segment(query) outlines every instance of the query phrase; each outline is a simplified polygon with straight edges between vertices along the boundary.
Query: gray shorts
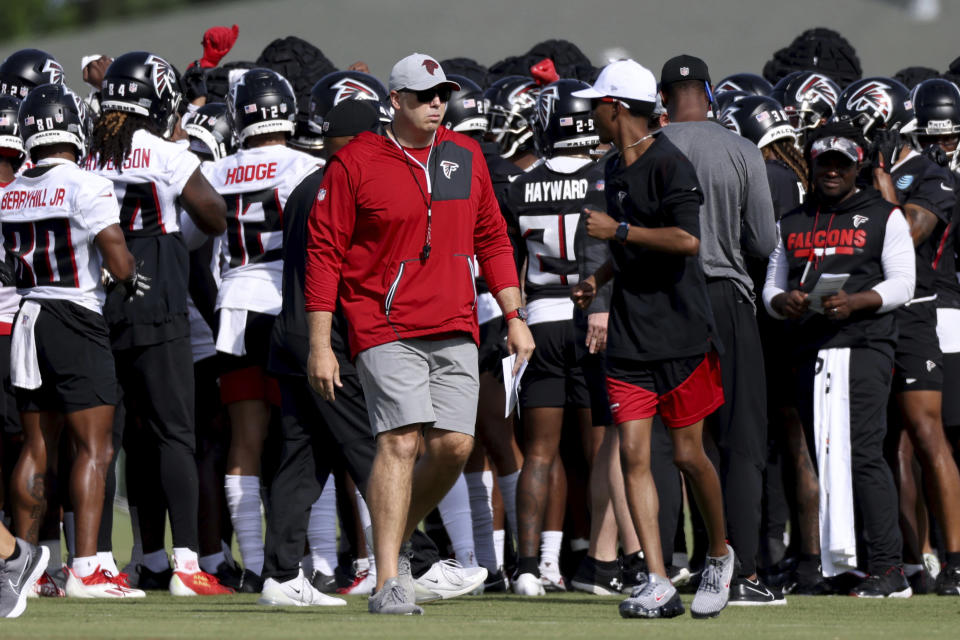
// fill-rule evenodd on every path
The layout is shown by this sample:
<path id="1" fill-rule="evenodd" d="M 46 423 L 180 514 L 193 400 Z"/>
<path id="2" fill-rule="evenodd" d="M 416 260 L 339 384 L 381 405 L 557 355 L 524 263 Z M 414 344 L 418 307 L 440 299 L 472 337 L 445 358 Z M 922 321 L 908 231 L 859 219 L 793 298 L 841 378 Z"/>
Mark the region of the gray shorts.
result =
<path id="1" fill-rule="evenodd" d="M 479 391 L 478 348 L 470 337 L 459 337 L 437 340 L 417 338 L 400 340 L 376 346 L 363 351 L 356 358 L 356 365 L 364 392 L 371 429 L 374 436 L 393 429 L 414 424 L 474 435 Z"/>

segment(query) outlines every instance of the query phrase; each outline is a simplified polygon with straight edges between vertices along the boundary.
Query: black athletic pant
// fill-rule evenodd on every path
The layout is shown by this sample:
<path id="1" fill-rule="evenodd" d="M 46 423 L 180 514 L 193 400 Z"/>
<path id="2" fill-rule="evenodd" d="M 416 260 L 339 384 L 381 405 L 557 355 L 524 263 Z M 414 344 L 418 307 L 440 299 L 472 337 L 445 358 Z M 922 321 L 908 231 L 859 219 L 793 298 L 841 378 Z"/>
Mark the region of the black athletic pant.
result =
<path id="1" fill-rule="evenodd" d="M 343 375 L 334 403 L 323 400 L 310 387 L 305 376 L 282 376 L 278 378 L 282 396 L 282 449 L 280 465 L 271 488 L 273 508 L 268 515 L 263 576 L 282 582 L 296 577 L 303 554 L 311 506 L 319 498 L 325 481 L 337 460 L 341 462 L 364 497 L 376 450 L 376 443 L 371 432 L 362 389 L 357 375 Z M 414 575 L 422 575 L 440 558 L 436 548 L 428 537 L 418 530 L 412 537 L 414 553 L 410 564 Z"/>
<path id="2" fill-rule="evenodd" d="M 902 562 L 902 537 L 899 527 L 899 512 L 898 495 L 891 470 L 883 454 L 884 441 L 887 428 L 887 405 L 891 386 L 893 362 L 889 356 L 871 348 L 851 348 L 849 382 L 850 445 L 851 451 L 852 483 L 855 503 L 862 519 L 863 535 L 868 551 L 868 570 L 870 574 L 881 575 L 892 566 L 899 566 Z M 800 393 L 799 410 L 811 456 L 816 466 L 816 447 L 813 428 L 814 376 L 818 368 L 815 355 L 798 368 L 798 385 Z"/>
<path id="3" fill-rule="evenodd" d="M 125 410 L 139 418 L 141 430 L 139 446 L 127 451 L 134 454 L 128 463 L 158 469 L 159 482 L 166 502 L 139 500 L 138 512 L 151 509 L 168 510 L 174 547 L 198 550 L 198 478 L 195 460 L 194 401 L 194 374 L 190 341 L 187 336 L 155 345 L 135 347 L 114 351 L 118 379 L 123 389 Z M 150 553 L 159 549 L 147 548 L 145 539 L 144 551 Z M 155 461 L 140 458 L 155 456 Z"/>

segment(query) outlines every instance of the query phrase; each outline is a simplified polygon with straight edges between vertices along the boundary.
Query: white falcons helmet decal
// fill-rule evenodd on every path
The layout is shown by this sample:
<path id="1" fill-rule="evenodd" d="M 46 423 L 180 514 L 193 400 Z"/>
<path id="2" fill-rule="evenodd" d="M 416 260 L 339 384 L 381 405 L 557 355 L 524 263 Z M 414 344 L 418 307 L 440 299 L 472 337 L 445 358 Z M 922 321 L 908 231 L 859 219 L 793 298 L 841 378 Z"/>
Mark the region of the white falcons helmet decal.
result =
<path id="1" fill-rule="evenodd" d="M 871 81 L 852 94 L 846 103 L 846 108 L 851 111 L 862 112 L 870 110 L 880 115 L 884 122 L 890 117 L 893 111 L 893 104 L 889 85 L 876 81 Z"/>
<path id="2" fill-rule="evenodd" d="M 736 119 L 732 115 L 741 109 L 736 104 L 732 104 L 720 114 L 719 120 L 724 126 L 738 134 L 741 134 L 740 126 Z"/>
<path id="3" fill-rule="evenodd" d="M 714 93 L 718 93 L 726 91 L 747 91 L 742 87 L 741 87 L 734 82 L 730 80 L 726 80 L 718 86 L 714 88 Z"/>
<path id="4" fill-rule="evenodd" d="M 176 86 L 176 79 L 171 67 L 164 59 L 154 55 L 150 55 L 144 64 L 152 69 L 152 80 L 157 96 L 161 97 L 167 94 L 172 96 L 177 93 Z"/>
<path id="5" fill-rule="evenodd" d="M 520 110 L 534 106 L 535 102 L 535 95 L 533 92 L 537 86 L 534 83 L 522 85 L 513 90 L 508 96 L 507 101 L 514 109 Z"/>
<path id="6" fill-rule="evenodd" d="M 47 74 L 49 79 L 49 83 L 54 84 L 63 84 L 63 68 L 55 59 L 47 59 L 42 70 L 42 72 Z"/>
<path id="7" fill-rule="evenodd" d="M 362 82 L 346 76 L 329 87 L 337 91 L 334 97 L 333 104 L 335 106 L 346 100 L 353 99 L 358 99 L 379 101 L 380 99 L 376 92 L 370 87 Z"/>
<path id="8" fill-rule="evenodd" d="M 826 77 L 815 73 L 810 75 L 797 91 L 796 96 L 797 103 L 810 102 L 820 99 L 826 102 L 832 107 L 836 105 L 838 97 L 835 87 L 831 83 Z"/>
<path id="9" fill-rule="evenodd" d="M 558 89 L 555 85 L 546 88 L 542 91 L 538 100 L 538 115 L 541 125 L 545 130 L 548 126 L 550 117 L 554 109 L 554 106 L 559 97 Z"/>

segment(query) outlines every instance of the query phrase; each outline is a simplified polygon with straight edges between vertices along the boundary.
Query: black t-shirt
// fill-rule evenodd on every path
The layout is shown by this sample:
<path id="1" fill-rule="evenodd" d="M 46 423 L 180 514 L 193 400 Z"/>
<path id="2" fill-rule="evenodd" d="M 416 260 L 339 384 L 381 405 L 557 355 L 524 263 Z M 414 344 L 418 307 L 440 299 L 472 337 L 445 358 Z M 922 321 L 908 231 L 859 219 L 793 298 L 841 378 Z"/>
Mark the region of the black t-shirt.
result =
<path id="1" fill-rule="evenodd" d="M 309 329 L 306 316 L 304 290 L 308 218 L 322 181 L 323 171 L 318 169 L 303 179 L 288 198 L 283 213 L 283 247 L 282 308 L 275 320 L 271 336 L 268 369 L 272 374 L 306 376 L 306 367 L 309 354 Z M 341 376 L 355 374 L 356 370 L 351 362 L 347 334 L 347 323 L 339 307 L 333 318 L 331 332 L 331 346 L 339 362 Z"/>
<path id="2" fill-rule="evenodd" d="M 784 214 L 798 207 L 802 202 L 804 194 L 803 187 L 794 171 L 784 163 L 774 159 L 765 161 L 768 183 L 770 188 L 776 221 L 780 220 Z"/>
<path id="3" fill-rule="evenodd" d="M 505 212 L 504 199 L 511 180 L 524 172 L 518 166 L 500 156 L 499 146 L 496 142 L 488 141 L 481 141 L 480 145 L 490 174 L 492 185 L 502 212 Z M 507 218 L 508 234 L 514 249 L 515 261 L 520 269 L 519 246 L 523 243 L 518 237 L 517 230 Z M 489 288 L 481 274 L 476 280 L 477 293 L 489 293 Z"/>
<path id="4" fill-rule="evenodd" d="M 609 318 L 607 354 L 610 358 L 649 361 L 683 358 L 708 353 L 714 338 L 714 322 L 699 257 L 669 254 L 630 244 L 622 245 L 614 239 L 610 245 L 616 271 Z M 640 158 L 628 167 L 622 166 L 622 155 L 614 156 L 606 165 L 605 188 L 608 214 L 633 226 L 651 228 L 677 227 L 700 239 L 700 207 L 703 197 L 694 167 L 672 142 L 664 136 L 657 136 L 654 142 Z"/>
<path id="5" fill-rule="evenodd" d="M 940 253 L 936 268 L 937 274 L 937 308 L 945 308 L 960 309 L 960 283 L 957 278 L 957 263 L 956 253 L 960 244 L 960 198 L 953 209 L 950 227 L 944 238 L 944 244 Z"/>

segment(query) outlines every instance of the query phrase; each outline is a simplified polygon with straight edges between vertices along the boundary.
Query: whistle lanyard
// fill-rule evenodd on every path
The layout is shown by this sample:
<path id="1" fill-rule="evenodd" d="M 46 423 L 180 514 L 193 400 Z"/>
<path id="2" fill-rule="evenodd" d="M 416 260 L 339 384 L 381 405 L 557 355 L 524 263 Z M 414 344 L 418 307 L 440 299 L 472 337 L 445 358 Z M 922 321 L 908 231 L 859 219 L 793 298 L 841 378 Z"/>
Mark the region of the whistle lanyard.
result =
<path id="1" fill-rule="evenodd" d="M 826 247 L 820 247 L 821 254 L 820 260 L 816 260 L 818 247 L 811 246 L 810 251 L 807 257 L 807 262 L 800 278 L 799 285 L 800 289 L 802 290 L 812 264 L 815 269 L 819 268 L 819 264 L 826 255 Z M 811 245 L 817 244 L 814 239 L 817 233 L 820 210 L 819 206 L 816 212 L 812 231 L 811 232 Z M 835 214 L 832 213 L 825 231 L 827 235 L 832 228 L 832 224 Z"/>
<path id="2" fill-rule="evenodd" d="M 432 185 L 435 180 L 431 180 L 428 168 L 435 141 L 435 137 L 431 144 L 426 166 L 422 164 L 399 144 L 391 122 L 390 130 L 391 134 L 391 139 L 401 152 L 411 176 L 414 180 L 425 206 L 427 210 L 427 220 L 424 243 L 420 258 L 425 261 L 429 257 L 431 249 L 432 207 L 433 196 Z M 424 170 L 427 189 L 425 193 L 414 172 L 411 160 Z"/>

